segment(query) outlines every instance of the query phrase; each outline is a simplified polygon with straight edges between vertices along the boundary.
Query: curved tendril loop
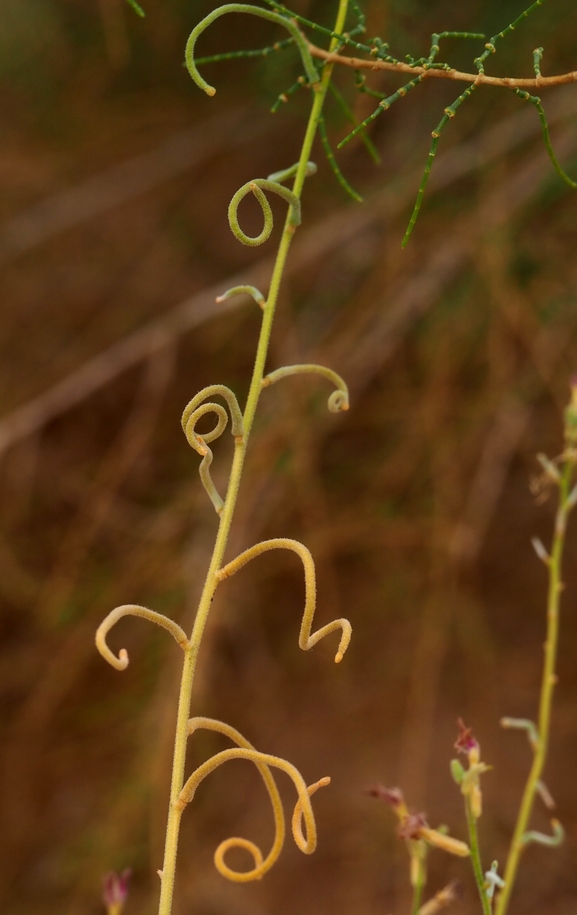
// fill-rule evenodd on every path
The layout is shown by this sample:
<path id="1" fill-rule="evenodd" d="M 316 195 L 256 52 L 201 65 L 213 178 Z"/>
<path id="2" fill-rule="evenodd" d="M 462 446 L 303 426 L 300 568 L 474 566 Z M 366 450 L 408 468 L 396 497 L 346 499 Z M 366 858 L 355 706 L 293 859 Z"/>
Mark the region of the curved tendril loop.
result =
<path id="1" fill-rule="evenodd" d="M 267 181 L 275 183 L 281 183 L 296 175 L 298 168 L 298 163 L 295 164 L 286 169 L 278 171 L 267 176 Z M 308 161 L 306 166 L 305 177 L 310 177 L 316 174 L 318 169 L 316 164 L 312 161 Z"/>
<path id="2" fill-rule="evenodd" d="M 296 228 L 301 223 L 301 208 L 299 198 L 291 191 L 277 182 L 266 179 L 256 179 L 246 183 L 236 192 L 230 202 L 228 212 L 229 225 L 235 237 L 242 243 L 248 246 L 258 246 L 267 241 L 271 234 L 273 227 L 273 217 L 270 205 L 263 190 L 275 193 L 287 201 L 289 205 L 289 223 Z M 240 227 L 237 214 L 239 205 L 246 195 L 252 192 L 261 206 L 264 222 L 263 228 L 260 234 L 254 237 L 246 235 Z"/>
<path id="3" fill-rule="evenodd" d="M 214 10 L 203 19 L 192 31 L 187 41 L 185 53 L 185 62 L 190 75 L 197 86 L 210 96 L 214 96 L 216 89 L 208 84 L 199 73 L 195 63 L 194 54 L 197 39 L 211 23 L 221 16 L 230 13 L 244 13 L 256 16 L 271 21 L 287 29 L 293 39 L 299 51 L 308 80 L 314 88 L 318 85 L 319 77 L 305 39 L 296 24 L 291 19 L 272 11 L 248 4 L 234 3 L 228 3 Z"/>
<path id="4" fill-rule="evenodd" d="M 306 854 L 312 854 L 316 848 L 317 837 L 315 820 L 310 797 L 317 789 L 329 783 L 330 779 L 326 777 L 308 788 L 297 768 L 284 759 L 258 751 L 233 729 L 223 730 L 228 727 L 219 722 L 213 722 L 213 730 L 218 730 L 235 740 L 239 738 L 244 745 L 219 752 L 198 767 L 188 779 L 180 793 L 176 806 L 181 811 L 193 798 L 198 785 L 213 771 L 225 762 L 234 759 L 245 759 L 255 763 L 265 778 L 264 771 L 274 784 L 268 767 L 276 767 L 288 774 L 296 788 L 298 799 L 293 816 L 293 838 L 299 849 Z M 260 878 L 272 865 L 279 856 L 284 838 L 284 816 L 275 785 L 275 800 L 278 799 L 278 809 L 273 801 L 277 830 L 272 850 L 264 861 L 257 846 L 249 840 L 238 837 L 233 837 L 221 843 L 215 854 L 215 865 L 221 874 L 237 882 L 243 882 Z M 230 847 L 242 847 L 252 854 L 255 866 L 251 871 L 243 872 L 232 871 L 224 862 L 224 854 Z M 279 842 L 278 821 L 279 814 L 283 816 L 282 829 L 282 837 Z M 302 831 L 300 818 L 304 818 L 306 837 Z"/>
<path id="5" fill-rule="evenodd" d="M 120 649 L 118 657 L 113 654 L 107 645 L 106 636 L 113 626 L 123 617 L 128 615 L 141 617 L 160 626 L 168 631 L 185 651 L 189 646 L 189 642 L 185 633 L 174 621 L 163 615 L 138 605 L 122 605 L 111 611 L 99 626 L 96 633 L 96 647 L 105 660 L 117 670 L 125 670 L 129 663 L 128 653 L 125 648 Z"/>
<path id="6" fill-rule="evenodd" d="M 299 636 L 299 647 L 303 650 L 309 650 L 323 638 L 338 629 L 342 629 L 342 633 L 334 662 L 339 663 L 342 659 L 350 641 L 352 630 L 350 622 L 344 618 L 335 620 L 311 634 L 312 623 L 316 606 L 316 579 L 314 562 L 310 551 L 300 542 L 286 538 L 276 538 L 267 541 L 263 541 L 248 549 L 221 569 L 218 574 L 219 581 L 233 575 L 251 560 L 265 552 L 275 549 L 286 549 L 294 551 L 300 558 L 303 564 L 305 579 L 305 604 Z"/>
<path id="7" fill-rule="evenodd" d="M 258 306 L 264 309 L 266 302 L 265 296 L 254 286 L 246 285 L 242 285 L 231 288 L 221 295 L 216 298 L 216 302 L 219 303 L 223 302 L 236 295 L 246 294 L 252 297 Z"/>
<path id="8" fill-rule="evenodd" d="M 560 822 L 556 819 L 551 819 L 552 836 L 536 831 L 529 831 L 523 834 L 520 841 L 523 847 L 531 843 L 535 843 L 551 847 L 561 845 L 565 837 L 565 832 Z"/>
<path id="9" fill-rule="evenodd" d="M 224 503 L 217 490 L 210 475 L 210 467 L 214 456 L 207 444 L 218 438 L 224 431 L 228 423 L 228 416 L 223 406 L 213 402 L 205 402 L 207 397 L 218 395 L 225 399 L 229 408 L 231 416 L 231 432 L 237 442 L 241 441 L 244 433 L 243 417 L 236 396 L 226 385 L 216 384 L 207 387 L 200 391 L 187 405 L 182 415 L 181 424 L 188 442 L 203 458 L 199 468 L 199 472 L 202 483 L 216 510 L 219 515 L 222 510 Z M 199 434 L 194 430 L 200 418 L 210 413 L 216 414 L 216 426 L 207 433 Z"/>
<path id="10" fill-rule="evenodd" d="M 263 378 L 262 387 L 270 386 L 283 378 L 291 375 L 304 374 L 318 374 L 323 376 L 333 383 L 337 389 L 329 395 L 328 404 L 329 411 L 334 413 L 349 410 L 349 396 L 348 387 L 342 378 L 334 371 L 326 367 L 314 364 L 299 364 L 280 368 L 270 373 Z"/>
<path id="11" fill-rule="evenodd" d="M 255 760 L 255 764 L 260 772 L 271 802 L 273 812 L 275 831 L 274 841 L 269 853 L 264 860 L 260 849 L 253 843 L 245 839 L 234 837 L 221 842 L 215 852 L 214 860 L 217 870 L 225 877 L 236 882 L 248 882 L 262 877 L 273 865 L 280 855 L 285 840 L 285 819 L 280 796 L 269 766 Z M 201 728 L 217 732 L 227 737 L 239 747 L 257 752 L 255 747 L 234 728 L 218 720 L 201 717 L 189 719 L 188 726 L 189 737 L 196 730 Z M 224 861 L 225 853 L 232 847 L 246 849 L 251 853 L 255 862 L 255 866 L 251 871 L 238 872 L 231 869 Z"/>

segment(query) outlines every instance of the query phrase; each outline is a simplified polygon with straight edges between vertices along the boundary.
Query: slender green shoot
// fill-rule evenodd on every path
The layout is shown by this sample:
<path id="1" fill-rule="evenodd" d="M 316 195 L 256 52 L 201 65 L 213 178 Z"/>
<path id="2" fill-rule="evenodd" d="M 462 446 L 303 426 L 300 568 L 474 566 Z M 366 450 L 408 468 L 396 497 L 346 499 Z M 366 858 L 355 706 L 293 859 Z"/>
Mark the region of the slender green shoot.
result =
<path id="1" fill-rule="evenodd" d="M 339 184 L 348 195 L 358 202 L 362 202 L 363 199 L 361 195 L 353 189 L 341 171 L 335 158 L 328 138 L 324 119 L 323 115 L 319 120 L 319 135 L 329 164 Z"/>
<path id="2" fill-rule="evenodd" d="M 491 915 L 491 903 L 487 891 L 480 854 L 477 829 L 477 819 L 472 808 L 471 800 L 469 796 L 465 796 L 465 806 L 469 837 L 471 863 L 483 911 L 483 915 Z"/>
<path id="3" fill-rule="evenodd" d="M 359 70 L 355 70 L 355 78 L 354 85 L 358 92 L 369 95 L 369 96 L 383 101 L 386 97 L 386 94 L 374 89 L 366 84 L 366 75 Z"/>
<path id="4" fill-rule="evenodd" d="M 294 38 L 289 38 L 260 49 L 242 50 L 222 53 L 196 59 L 197 66 L 207 64 L 246 58 L 255 58 L 266 57 L 272 53 L 277 52 L 294 43 Z"/>
<path id="5" fill-rule="evenodd" d="M 329 86 L 329 90 L 335 101 L 346 119 L 355 126 L 357 126 L 357 121 L 351 108 L 342 94 L 332 80 Z M 361 139 L 368 153 L 377 166 L 381 162 L 381 158 L 374 144 L 365 130 L 361 134 Z"/>
<path id="6" fill-rule="evenodd" d="M 540 67 L 544 51 L 543 47 L 538 47 L 533 52 L 533 63 L 535 75 L 538 79 L 542 76 Z"/>
<path id="7" fill-rule="evenodd" d="M 314 31 L 336 40 L 341 45 L 347 45 L 357 50 L 363 51 L 366 53 L 371 53 L 372 49 L 370 45 L 359 43 L 351 39 L 351 35 L 361 33 L 364 29 L 364 21 L 362 29 L 358 26 L 347 33 L 340 33 L 324 27 L 315 22 L 297 14 L 285 6 L 273 0 L 265 0 L 266 3 L 279 13 L 292 19 Z"/>
<path id="8" fill-rule="evenodd" d="M 299 89 L 309 86 L 305 77 L 301 75 L 288 89 L 281 93 L 279 95 L 270 109 L 271 113 L 276 113 L 282 105 L 288 103 L 291 97 L 298 92 Z"/>
<path id="9" fill-rule="evenodd" d="M 137 0 L 125 0 L 128 4 L 134 11 L 139 17 L 144 18 L 146 14 L 142 7 L 138 4 Z"/>
<path id="10" fill-rule="evenodd" d="M 549 130 L 544 110 L 542 106 L 540 97 L 531 95 L 526 91 L 519 88 L 512 89 L 522 101 L 527 101 L 534 105 L 538 113 L 541 125 L 543 139 L 548 154 L 554 168 L 561 179 L 571 188 L 576 189 L 577 183 L 570 178 L 563 169 L 558 160 L 553 149 L 550 137 Z"/>
<path id="11" fill-rule="evenodd" d="M 423 893 L 426 885 L 427 873 L 427 847 L 425 842 L 415 842 L 414 845 L 418 847 L 418 851 L 415 855 L 411 857 L 411 880 L 413 893 L 411 904 L 411 915 L 418 915 L 421 908 Z"/>
<path id="12" fill-rule="evenodd" d="M 443 117 L 435 129 L 432 133 L 432 141 L 420 186 L 419 187 L 416 200 L 413 211 L 402 242 L 402 248 L 406 247 L 418 217 L 434 159 L 436 154 L 440 136 L 444 128 L 447 124 L 455 115 L 457 110 L 463 102 L 471 96 L 476 87 L 473 83 L 449 106 L 445 108 Z"/>
<path id="13" fill-rule="evenodd" d="M 488 57 L 496 52 L 496 42 L 500 39 L 504 38 L 513 31 L 524 19 L 528 17 L 533 10 L 542 5 L 543 0 L 536 0 L 532 4 L 519 15 L 516 19 L 500 32 L 490 38 L 485 46 L 485 50 L 479 57 L 475 58 L 474 62 L 479 72 L 484 74 L 484 64 Z"/>
<path id="14" fill-rule="evenodd" d="M 381 101 L 375 111 L 362 122 L 337 145 L 339 149 L 345 145 L 373 121 L 382 113 L 390 108 L 393 103 L 407 95 L 409 91 L 413 89 L 423 80 L 423 76 L 419 75 L 414 79 L 402 86 L 394 93 Z"/>

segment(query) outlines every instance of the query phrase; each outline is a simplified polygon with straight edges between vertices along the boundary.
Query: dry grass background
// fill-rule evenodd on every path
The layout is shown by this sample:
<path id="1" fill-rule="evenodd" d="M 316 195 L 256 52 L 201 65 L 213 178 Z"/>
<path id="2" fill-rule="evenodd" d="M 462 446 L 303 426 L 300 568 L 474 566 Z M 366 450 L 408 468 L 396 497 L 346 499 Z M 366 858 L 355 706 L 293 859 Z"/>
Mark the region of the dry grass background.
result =
<path id="1" fill-rule="evenodd" d="M 406 860 L 389 812 L 361 792 L 373 780 L 402 785 L 410 802 L 463 836 L 461 801 L 447 771 L 458 714 L 474 725 L 493 772 L 485 777 L 484 854 L 503 860 L 530 754 L 522 736 L 499 731 L 500 715 L 534 715 L 541 658 L 546 575 L 531 551 L 530 536 L 549 537 L 553 505 L 530 495 L 536 451 L 559 451 L 562 409 L 577 361 L 576 200 L 555 177 L 542 146 L 535 113 L 503 94 L 479 93 L 445 134 L 423 213 L 409 248 L 401 254 L 400 242 L 437 112 L 450 100 L 445 86 L 424 87 L 376 123 L 374 136 L 384 161 L 378 170 L 352 145 L 341 160 L 367 199 L 360 208 L 342 199 L 327 168 L 309 185 L 269 362 L 318 361 L 334 367 L 351 384 L 352 408 L 346 416 L 327 415 L 325 387 L 296 378 L 263 393 L 229 555 L 266 536 L 299 537 L 310 547 L 319 565 L 319 621 L 347 615 L 355 636 L 344 664 L 334 668 L 330 645 L 299 653 L 300 568 L 286 555 L 263 558 L 219 590 L 202 655 L 193 713 L 224 718 L 265 751 L 287 756 L 311 780 L 331 773 L 332 787 L 316 796 L 320 847 L 310 860 L 288 844 L 277 867 L 259 885 L 229 886 L 212 868 L 212 850 L 227 835 L 243 834 L 268 845 L 273 827 L 261 786 L 252 768 L 236 763 L 211 776 L 184 819 L 176 915 L 406 912 Z M 190 626 L 217 522 L 178 422 L 183 405 L 201 386 L 222 381 L 244 396 L 259 324 L 253 307 L 241 304 L 219 311 L 213 300 L 238 274 L 265 284 L 273 249 L 243 250 L 225 224 L 228 199 L 242 182 L 291 163 L 299 146 L 301 98 L 273 119 L 265 105 L 292 81 L 291 64 L 274 57 L 256 65 L 222 65 L 217 100 L 201 98 L 179 66 L 187 30 L 211 4 L 150 3 L 144 24 L 114 0 L 10 1 L 4 12 L 1 260 L 3 277 L 0 446 L 1 746 L 0 906 L 12 915 L 81 915 L 100 912 L 100 876 L 111 867 L 133 866 L 135 882 L 127 912 L 154 913 L 168 787 L 179 660 L 169 641 L 134 620 L 118 633 L 133 662 L 123 676 L 106 667 L 93 648 L 93 629 L 112 606 L 129 601 L 145 603 Z M 561 850 L 528 850 L 513 911 L 567 915 L 575 910 L 577 845 L 575 615 L 577 534 L 570 530 L 558 692 L 547 778 L 568 836 Z M 407 3 L 370 0 L 369 33 L 386 29 L 414 53 L 433 28 L 498 28 L 519 10 L 515 3 Z M 545 43 L 549 72 L 573 67 L 577 19 L 571 5 L 551 2 L 503 56 L 501 67 L 526 72 L 533 46 Z M 556 148 L 569 170 L 577 164 L 575 88 L 546 96 Z M 430 888 L 459 875 L 466 886 L 462 912 L 476 912 L 474 889 L 462 862 L 434 854 Z M 270 33 L 242 22 L 206 38 L 206 48 L 258 46 Z M 190 762 L 219 747 L 216 735 L 196 736 Z M 225 479 L 230 453 L 219 442 L 215 475 Z M 332 4 L 303 2 L 298 7 L 323 18 Z"/>

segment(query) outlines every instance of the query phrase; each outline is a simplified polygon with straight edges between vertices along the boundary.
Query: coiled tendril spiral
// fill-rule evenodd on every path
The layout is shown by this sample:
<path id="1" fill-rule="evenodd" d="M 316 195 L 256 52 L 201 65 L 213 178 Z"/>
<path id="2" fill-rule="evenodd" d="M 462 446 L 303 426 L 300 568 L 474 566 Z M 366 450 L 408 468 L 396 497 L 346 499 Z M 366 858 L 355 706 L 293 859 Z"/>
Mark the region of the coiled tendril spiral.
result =
<path id="1" fill-rule="evenodd" d="M 199 468 L 201 481 L 213 504 L 217 513 L 221 513 L 224 503 L 213 482 L 210 473 L 213 455 L 207 444 L 218 438 L 224 431 L 228 423 L 228 416 L 223 406 L 213 402 L 204 402 L 208 397 L 219 395 L 225 399 L 229 407 L 231 416 L 231 431 L 237 445 L 242 442 L 244 431 L 243 417 L 236 396 L 226 385 L 216 384 L 204 388 L 188 403 L 182 415 L 181 424 L 188 442 L 203 458 Z M 200 434 L 196 432 L 196 425 L 201 418 L 210 413 L 216 414 L 216 426 L 207 433 Z"/>
<path id="2" fill-rule="evenodd" d="M 272 174 L 265 179 L 257 178 L 244 184 L 233 196 L 230 202 L 228 212 L 229 225 L 235 237 L 243 244 L 249 246 L 258 246 L 267 241 L 272 232 L 274 222 L 271 208 L 264 191 L 275 193 L 286 201 L 289 205 L 289 225 L 295 228 L 301 223 L 301 206 L 299 198 L 291 191 L 280 183 L 296 174 L 297 164 L 287 169 Z M 248 236 L 241 228 L 238 221 L 238 208 L 241 202 L 251 191 L 260 205 L 264 221 L 262 231 L 256 236 Z M 307 162 L 306 177 L 316 174 L 317 166 L 312 162 Z"/>
<path id="3" fill-rule="evenodd" d="M 178 806 L 182 809 L 191 801 L 198 786 L 205 777 L 226 761 L 233 759 L 247 759 L 255 764 L 260 773 L 270 798 L 273 812 L 275 831 L 272 847 L 265 859 L 257 845 L 251 841 L 240 837 L 232 837 L 221 842 L 215 851 L 214 860 L 217 870 L 225 877 L 235 882 L 247 882 L 259 879 L 271 868 L 280 855 L 284 842 L 286 831 L 284 812 L 278 790 L 270 767 L 276 767 L 290 776 L 299 795 L 292 818 L 293 839 L 301 851 L 306 854 L 312 854 L 316 847 L 316 826 L 310 798 L 318 789 L 330 783 L 330 778 L 326 777 L 308 787 L 298 770 L 284 759 L 260 752 L 233 727 L 215 719 L 199 717 L 188 720 L 188 735 L 201 728 L 211 730 L 228 737 L 237 747 L 217 753 L 196 769 L 186 782 L 179 797 Z M 230 868 L 224 860 L 226 852 L 232 848 L 243 848 L 253 856 L 254 867 L 247 871 L 236 871 Z M 306 836 L 302 832 L 301 821 L 304 817 Z"/>

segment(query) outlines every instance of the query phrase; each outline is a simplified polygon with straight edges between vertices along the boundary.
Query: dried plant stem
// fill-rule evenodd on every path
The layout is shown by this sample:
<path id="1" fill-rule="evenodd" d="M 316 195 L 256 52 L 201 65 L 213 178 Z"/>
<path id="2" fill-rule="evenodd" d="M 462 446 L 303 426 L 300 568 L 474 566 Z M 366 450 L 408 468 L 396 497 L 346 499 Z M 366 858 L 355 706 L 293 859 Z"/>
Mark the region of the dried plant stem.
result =
<path id="1" fill-rule="evenodd" d="M 159 915 L 171 915 L 181 812 L 179 799 L 184 783 L 185 762 L 192 690 L 197 658 L 213 595 L 219 582 L 219 576 L 236 503 L 248 441 L 261 390 L 273 320 L 286 260 L 295 229 L 289 208 L 278 250 L 266 304 L 263 310 L 263 317 L 252 378 L 244 415 L 244 434 L 235 439 L 235 449 L 226 497 L 221 512 L 218 533 L 188 647 L 186 647 L 180 688 L 164 860 L 161 876 L 161 888 Z M 332 64 L 328 63 L 323 70 L 321 80 L 313 89 L 314 97 L 297 167 L 292 193 L 300 200 L 310 156 L 332 71 Z M 340 0 L 334 30 L 340 33 L 344 28 L 349 0 Z M 333 50 L 338 44 L 334 38 L 331 43 Z"/>
<path id="2" fill-rule="evenodd" d="M 491 903 L 487 895 L 485 886 L 483 869 L 481 861 L 478 841 L 477 826 L 476 818 L 473 812 L 470 797 L 465 796 L 465 806 L 469 835 L 469 841 L 471 853 L 471 861 L 475 879 L 479 894 L 484 915 L 491 915 Z"/>
<path id="3" fill-rule="evenodd" d="M 413 65 L 400 61 L 393 61 L 378 59 L 366 59 L 347 56 L 320 48 L 310 42 L 306 42 L 312 57 L 334 64 L 345 66 L 357 70 L 367 70 L 376 71 L 383 70 L 420 76 L 426 79 L 431 78 L 448 79 L 482 85 L 513 88 L 530 89 L 543 88 L 558 85 L 577 82 L 577 70 L 547 77 L 539 76 L 532 78 L 520 78 L 491 76 L 481 72 L 473 73 L 457 70 L 450 67 L 446 69 L 440 67 Z"/>
<path id="4" fill-rule="evenodd" d="M 577 454 L 571 437 L 572 431 L 570 427 L 572 405 L 567 412 L 567 428 L 566 433 L 567 449 L 564 455 L 564 467 L 559 483 L 559 504 L 556 516 L 554 536 L 551 554 L 547 561 L 549 576 L 547 611 L 547 636 L 544 648 L 545 656 L 539 706 L 539 714 L 537 732 L 538 738 L 534 745 L 534 758 L 525 788 L 509 852 L 504 876 L 505 886 L 497 899 L 496 915 L 505 915 L 515 881 L 521 853 L 526 843 L 525 838 L 535 798 L 547 757 L 552 701 L 557 677 L 555 673 L 558 641 L 560 596 L 563 588 L 562 577 L 562 560 L 565 541 L 567 518 L 573 506 L 571 495 L 571 485 L 577 461 Z"/>

